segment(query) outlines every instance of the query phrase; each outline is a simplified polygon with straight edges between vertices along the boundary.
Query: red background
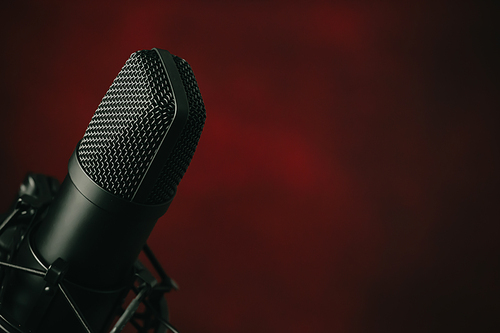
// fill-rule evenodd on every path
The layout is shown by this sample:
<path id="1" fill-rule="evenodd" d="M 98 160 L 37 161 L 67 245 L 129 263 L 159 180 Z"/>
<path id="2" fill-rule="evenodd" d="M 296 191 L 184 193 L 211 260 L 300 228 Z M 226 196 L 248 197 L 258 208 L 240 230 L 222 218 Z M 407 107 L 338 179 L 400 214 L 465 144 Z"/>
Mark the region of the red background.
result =
<path id="1" fill-rule="evenodd" d="M 164 48 L 188 60 L 194 70 L 207 108 L 207 121 L 198 149 L 169 212 L 159 221 L 149 241 L 165 267 L 181 286 L 181 291 L 168 295 L 172 322 L 183 332 L 418 332 L 497 331 L 499 324 L 499 122 L 499 7 L 493 3 L 465 4 L 455 1 L 404 2 L 310 1 L 35 1 L 3 1 L 0 6 L 0 86 L 1 108 L 0 131 L 0 208 L 5 211 L 27 170 L 53 175 L 62 180 L 67 170 L 67 161 L 106 90 L 130 54 L 138 49 Z"/>

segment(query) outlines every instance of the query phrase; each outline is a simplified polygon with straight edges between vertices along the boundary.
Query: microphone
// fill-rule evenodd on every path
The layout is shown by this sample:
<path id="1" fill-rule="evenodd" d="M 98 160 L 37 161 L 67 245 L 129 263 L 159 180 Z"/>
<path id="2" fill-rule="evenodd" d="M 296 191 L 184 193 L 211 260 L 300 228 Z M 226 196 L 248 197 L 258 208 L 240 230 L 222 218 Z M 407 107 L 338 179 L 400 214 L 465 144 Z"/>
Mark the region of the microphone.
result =
<path id="1" fill-rule="evenodd" d="M 131 289 L 136 289 L 137 279 L 151 287 L 154 279 L 138 264 L 137 259 L 156 222 L 166 211 L 173 199 L 178 185 L 192 159 L 203 128 L 206 116 L 204 104 L 193 72 L 186 61 L 164 50 L 154 49 L 138 51 L 132 54 L 116 77 L 93 116 L 85 133 L 69 160 L 68 174 L 56 192 L 52 179 L 39 177 L 38 194 L 22 193 L 15 207 L 0 226 L 0 300 L 0 332 L 14 333 L 81 332 L 107 332 L 118 314 L 122 313 L 121 307 L 125 297 Z M 16 240 L 4 246 L 8 251 L 1 252 L 2 246 L 13 235 L 17 235 Z M 160 267 L 160 276 L 166 277 Z M 152 256 L 155 267 L 159 265 Z"/>

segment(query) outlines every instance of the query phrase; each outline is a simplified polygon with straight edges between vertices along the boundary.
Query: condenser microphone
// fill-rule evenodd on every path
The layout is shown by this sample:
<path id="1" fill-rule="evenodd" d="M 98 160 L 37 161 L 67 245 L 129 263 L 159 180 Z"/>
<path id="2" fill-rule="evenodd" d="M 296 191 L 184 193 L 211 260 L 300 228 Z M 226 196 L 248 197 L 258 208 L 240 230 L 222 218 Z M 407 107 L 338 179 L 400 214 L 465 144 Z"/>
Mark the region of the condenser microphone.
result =
<path id="1" fill-rule="evenodd" d="M 103 98 L 69 161 L 68 173 L 54 199 L 29 228 L 17 247 L 9 265 L 46 273 L 42 274 L 29 274 L 19 269 L 9 269 L 2 283 L 2 294 L 0 298 L 0 332 L 44 333 L 49 332 L 107 332 L 134 280 L 134 265 L 158 218 L 164 214 L 172 201 L 179 183 L 192 159 L 205 122 L 205 108 L 194 74 L 186 61 L 164 50 L 154 49 L 139 51 L 131 55 Z"/>

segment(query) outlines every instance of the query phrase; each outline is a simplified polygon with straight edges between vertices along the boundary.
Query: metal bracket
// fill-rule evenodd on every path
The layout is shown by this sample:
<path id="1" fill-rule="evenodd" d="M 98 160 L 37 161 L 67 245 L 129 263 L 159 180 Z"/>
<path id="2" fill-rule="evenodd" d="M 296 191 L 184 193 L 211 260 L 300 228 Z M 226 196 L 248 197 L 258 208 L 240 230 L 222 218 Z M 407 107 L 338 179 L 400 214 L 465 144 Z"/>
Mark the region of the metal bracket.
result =
<path id="1" fill-rule="evenodd" d="M 38 327 L 52 301 L 56 294 L 59 289 L 59 285 L 62 281 L 68 269 L 68 265 L 63 259 L 59 258 L 54 261 L 53 265 L 50 265 L 44 276 L 44 280 L 46 281 L 46 284 L 38 299 L 38 301 L 31 314 L 29 318 L 29 329 L 34 330 Z"/>

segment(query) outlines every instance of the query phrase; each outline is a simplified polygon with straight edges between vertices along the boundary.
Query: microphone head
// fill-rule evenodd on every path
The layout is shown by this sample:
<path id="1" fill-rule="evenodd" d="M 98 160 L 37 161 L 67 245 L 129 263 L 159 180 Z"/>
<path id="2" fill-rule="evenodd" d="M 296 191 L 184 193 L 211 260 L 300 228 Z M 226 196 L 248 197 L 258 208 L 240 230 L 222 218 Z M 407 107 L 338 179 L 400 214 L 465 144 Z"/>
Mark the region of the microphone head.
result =
<path id="1" fill-rule="evenodd" d="M 132 54 L 115 79 L 97 109 L 77 149 L 76 154 L 82 169 L 93 182 L 106 191 L 125 200 L 143 204 L 154 205 L 164 204 L 173 198 L 176 188 L 187 169 L 193 156 L 203 128 L 206 116 L 204 104 L 195 78 L 190 66 L 186 61 L 163 50 L 154 49 L 138 51 Z"/>

